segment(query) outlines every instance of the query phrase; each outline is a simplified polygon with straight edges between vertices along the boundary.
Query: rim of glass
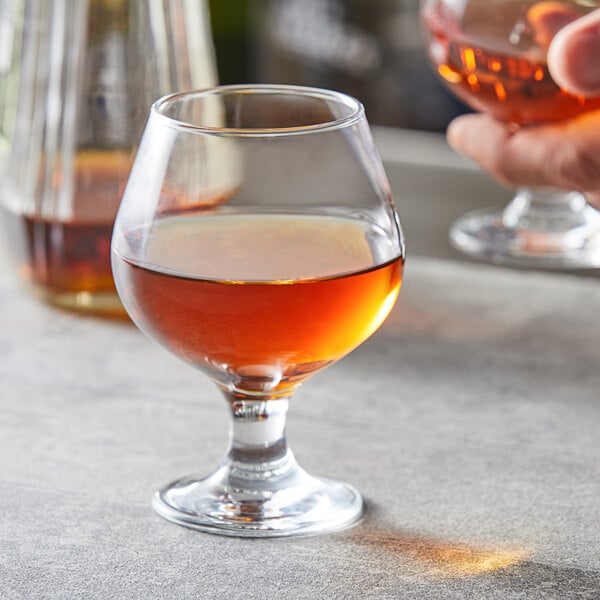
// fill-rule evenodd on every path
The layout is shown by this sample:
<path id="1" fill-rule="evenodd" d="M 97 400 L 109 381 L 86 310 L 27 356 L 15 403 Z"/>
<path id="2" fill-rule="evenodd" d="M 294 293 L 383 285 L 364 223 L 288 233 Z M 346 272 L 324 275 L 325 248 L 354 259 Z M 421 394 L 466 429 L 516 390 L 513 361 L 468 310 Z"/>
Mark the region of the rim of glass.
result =
<path id="1" fill-rule="evenodd" d="M 177 129 L 219 136 L 277 137 L 304 134 L 317 131 L 331 130 L 349 126 L 364 118 L 364 108 L 361 102 L 352 96 L 333 90 L 312 87 L 280 84 L 235 84 L 218 86 L 169 94 L 158 99 L 151 105 L 151 114 L 159 117 L 164 120 L 172 127 Z M 330 100 L 343 105 L 351 109 L 349 113 L 342 117 L 328 121 L 306 125 L 286 127 L 260 128 L 242 128 L 209 126 L 199 125 L 164 114 L 164 109 L 182 99 L 187 99 L 195 97 L 200 98 L 212 95 L 224 95 L 229 93 L 262 94 L 282 95 L 286 94 Z"/>

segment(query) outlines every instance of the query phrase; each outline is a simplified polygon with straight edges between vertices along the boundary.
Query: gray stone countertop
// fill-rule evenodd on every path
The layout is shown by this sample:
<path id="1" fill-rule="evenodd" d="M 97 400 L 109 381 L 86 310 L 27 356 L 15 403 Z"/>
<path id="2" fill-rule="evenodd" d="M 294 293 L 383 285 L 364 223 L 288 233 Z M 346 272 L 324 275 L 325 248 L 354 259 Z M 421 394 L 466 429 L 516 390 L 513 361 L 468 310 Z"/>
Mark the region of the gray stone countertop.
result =
<path id="1" fill-rule="evenodd" d="M 289 413 L 289 439 L 299 461 L 308 471 L 350 481 L 364 493 L 368 506 L 364 520 L 351 530 L 323 536 L 268 540 L 226 538 L 189 530 L 160 519 L 149 506 L 153 490 L 178 476 L 209 470 L 224 452 L 227 426 L 225 405 L 209 380 L 150 342 L 130 324 L 76 316 L 39 304 L 7 278 L 0 288 L 0 599 L 88 599 L 219 598 L 264 600 L 440 598 L 555 599 L 600 598 L 600 281 L 590 278 L 516 271 L 446 260 L 409 256 L 401 299 L 388 321 L 370 340 L 345 359 L 307 382 L 298 392 Z"/>

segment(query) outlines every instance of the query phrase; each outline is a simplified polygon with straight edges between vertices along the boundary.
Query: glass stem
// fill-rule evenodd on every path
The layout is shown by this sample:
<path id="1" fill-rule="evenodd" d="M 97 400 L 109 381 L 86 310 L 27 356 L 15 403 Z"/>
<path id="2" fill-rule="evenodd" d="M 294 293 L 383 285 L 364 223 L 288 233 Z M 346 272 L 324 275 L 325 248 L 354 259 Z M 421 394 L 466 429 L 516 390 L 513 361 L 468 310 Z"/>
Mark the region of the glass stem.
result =
<path id="1" fill-rule="evenodd" d="M 503 225 L 513 228 L 519 228 L 531 230 L 538 230 L 549 235 L 555 232 L 561 233 L 585 223 L 587 204 L 584 197 L 579 192 L 570 192 L 548 188 L 549 189 L 538 189 L 520 188 L 512 201 L 505 209 L 503 215 Z"/>
<path id="2" fill-rule="evenodd" d="M 286 477 L 297 468 L 293 455 L 287 444 L 285 428 L 289 402 L 287 398 L 269 399 L 257 399 L 253 397 L 241 398 L 226 393 L 231 415 L 229 448 L 226 459 L 229 467 L 229 482 L 236 487 L 235 480 L 247 486 L 251 482 L 260 487 L 260 482 L 269 482 Z"/>

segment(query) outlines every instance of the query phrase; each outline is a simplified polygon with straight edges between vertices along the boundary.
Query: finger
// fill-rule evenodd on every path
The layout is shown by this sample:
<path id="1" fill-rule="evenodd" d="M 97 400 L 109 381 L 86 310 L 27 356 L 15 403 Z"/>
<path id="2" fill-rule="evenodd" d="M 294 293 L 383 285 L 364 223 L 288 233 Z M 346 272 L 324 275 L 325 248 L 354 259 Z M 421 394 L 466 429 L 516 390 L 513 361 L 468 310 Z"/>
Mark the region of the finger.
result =
<path id="1" fill-rule="evenodd" d="M 460 116 L 450 122 L 446 134 L 447 140 L 451 147 L 459 153 L 481 164 L 483 158 L 488 165 L 490 161 L 485 159 L 489 153 L 490 148 L 496 148 L 505 145 L 511 134 L 507 126 L 488 115 L 483 114 L 468 114 Z"/>
<path id="2" fill-rule="evenodd" d="M 548 66 L 552 76 L 559 86 L 577 95 L 590 96 L 600 95 L 600 8 L 587 15 L 578 19 L 567 25 L 557 33 L 550 45 L 548 53 Z"/>
<path id="3" fill-rule="evenodd" d="M 541 1 L 532 5 L 527 12 L 527 19 L 532 26 L 535 32 L 535 40 L 538 46 L 545 49 L 549 46 L 555 34 L 562 28 L 579 17 L 581 13 L 572 7 L 557 1 Z"/>
<path id="4" fill-rule="evenodd" d="M 512 134 L 511 128 L 486 114 L 468 114 L 456 118 L 449 124 L 446 134 L 449 145 L 457 152 L 479 164 L 496 179 L 505 184 L 514 185 L 515 181 L 510 173 L 504 173 L 503 156 Z"/>
<path id="5" fill-rule="evenodd" d="M 486 115 L 468 115 L 455 119 L 448 128 L 448 141 L 454 149 L 477 162 L 497 180 L 511 186 L 550 186 L 587 192 L 600 191 L 600 110 L 567 124 L 527 127 L 515 129 L 501 123 Z"/>

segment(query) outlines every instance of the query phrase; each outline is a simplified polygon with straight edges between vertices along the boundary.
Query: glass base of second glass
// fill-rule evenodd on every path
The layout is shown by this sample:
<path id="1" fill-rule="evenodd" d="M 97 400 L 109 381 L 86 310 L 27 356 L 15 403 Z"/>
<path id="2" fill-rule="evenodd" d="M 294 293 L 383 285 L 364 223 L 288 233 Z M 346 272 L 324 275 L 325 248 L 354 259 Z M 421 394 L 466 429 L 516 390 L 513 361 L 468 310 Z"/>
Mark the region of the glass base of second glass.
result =
<path id="1" fill-rule="evenodd" d="M 587 204 L 582 195 L 574 192 L 543 191 L 522 189 L 505 208 L 482 209 L 466 214 L 451 225 L 449 236 L 452 245 L 460 251 L 475 258 L 503 265 L 553 269 L 590 269 L 600 267 L 600 213 Z"/>
<path id="2" fill-rule="evenodd" d="M 272 477 L 267 484 L 259 476 L 254 480 L 237 478 L 234 464 L 228 461 L 208 477 L 189 477 L 176 481 L 156 492 L 153 498 L 153 507 L 158 514 L 170 521 L 194 529 L 216 534 L 239 537 L 285 537 L 328 533 L 344 529 L 357 523 L 363 515 L 364 506 L 362 496 L 353 486 L 329 479 L 309 476 L 292 459 L 291 468 L 286 468 L 285 476 L 272 487 Z"/>
<path id="3" fill-rule="evenodd" d="M 54 307 L 91 316 L 124 319 L 128 318 L 116 291 L 90 291 L 84 290 L 76 291 L 56 290 L 26 280 L 24 284 L 34 297 Z"/>

